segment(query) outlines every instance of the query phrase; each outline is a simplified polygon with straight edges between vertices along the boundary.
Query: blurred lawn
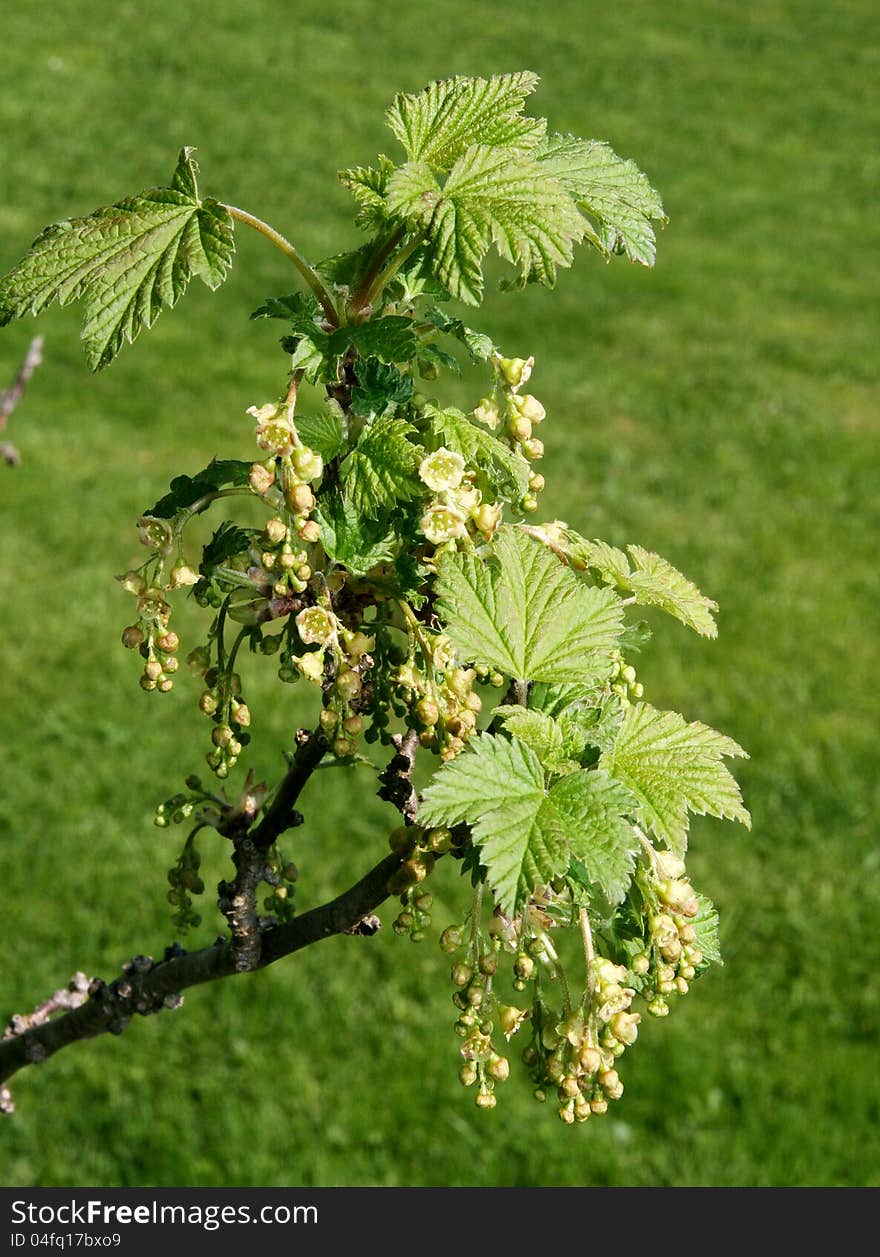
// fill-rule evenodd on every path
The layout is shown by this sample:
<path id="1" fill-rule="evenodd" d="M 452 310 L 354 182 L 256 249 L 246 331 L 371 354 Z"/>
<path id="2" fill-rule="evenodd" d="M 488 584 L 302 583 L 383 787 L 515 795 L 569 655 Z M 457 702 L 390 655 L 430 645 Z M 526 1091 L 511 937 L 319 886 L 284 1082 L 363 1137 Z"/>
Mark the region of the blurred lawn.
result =
<path id="1" fill-rule="evenodd" d="M 639 670 L 652 700 L 728 731 L 752 752 L 741 774 L 754 831 L 708 821 L 694 825 L 692 872 L 721 908 L 727 967 L 708 976 L 665 1024 L 650 1024 L 626 1062 L 627 1095 L 607 1118 L 569 1132 L 513 1080 L 493 1116 L 480 1114 L 458 1084 L 446 960 L 432 942 L 417 948 L 385 931 L 369 943 L 338 938 L 261 974 L 188 993 L 183 1012 L 132 1025 L 124 1037 L 78 1046 L 14 1080 L 18 1114 L 0 1127 L 0 1177 L 7 1185 L 855 1185 L 880 1182 L 876 850 L 877 368 L 877 52 L 869 0 L 630 2 L 625 8 L 567 0 L 537 16 L 533 3 L 412 5 L 201 0 L 178 6 L 58 2 L 7 8 L 0 52 L 0 269 L 9 269 L 42 225 L 167 179 L 181 143 L 199 145 L 204 189 L 260 213 L 317 258 L 356 239 L 335 170 L 393 148 L 381 115 L 392 94 L 440 76 L 532 67 L 544 77 L 534 107 L 558 129 L 606 139 L 649 171 L 671 216 L 653 273 L 581 255 L 556 292 L 491 297 L 484 323 L 509 352 L 536 354 L 535 390 L 549 408 L 546 510 L 618 545 L 633 540 L 670 558 L 722 604 L 720 641 L 710 644 L 663 622 Z M 117 638 L 131 607 L 111 578 L 137 555 L 132 521 L 176 472 L 248 450 L 247 405 L 275 396 L 285 368 L 271 326 L 246 322 L 257 301 L 290 285 L 284 261 L 242 230 L 232 280 L 214 297 L 195 284 L 183 307 L 97 379 L 88 376 L 77 340 L 78 310 L 43 317 L 47 359 L 9 428 L 24 465 L 0 476 L 0 650 L 6 695 L 0 861 L 4 890 L 2 1009 L 23 1011 L 79 967 L 109 977 L 133 950 L 159 951 L 170 936 L 162 885 L 177 835 L 151 827 L 152 807 L 200 763 L 204 738 L 191 681 L 162 702 L 143 696 Z M 333 892 L 378 856 L 391 813 L 337 777 L 296 838 L 306 904 Z M 261 734 L 250 761 L 271 772 L 302 701 L 267 685 L 253 692 Z M 0 338 L 0 385 L 13 373 L 35 326 L 15 325 Z M 441 926 L 464 899 L 455 867 L 435 877 Z M 458 395 L 473 402 L 476 377 Z"/>

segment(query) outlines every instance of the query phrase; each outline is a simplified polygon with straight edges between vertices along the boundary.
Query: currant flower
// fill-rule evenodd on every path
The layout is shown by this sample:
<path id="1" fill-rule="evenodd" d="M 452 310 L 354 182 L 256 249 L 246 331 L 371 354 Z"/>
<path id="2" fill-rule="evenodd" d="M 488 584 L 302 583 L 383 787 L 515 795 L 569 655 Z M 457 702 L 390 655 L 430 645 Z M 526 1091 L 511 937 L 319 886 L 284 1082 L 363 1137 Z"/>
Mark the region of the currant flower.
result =
<path id="1" fill-rule="evenodd" d="M 442 447 L 423 458 L 419 468 L 419 477 L 429 488 L 436 492 L 457 489 L 462 481 L 465 469 L 464 459 L 459 453 Z"/>

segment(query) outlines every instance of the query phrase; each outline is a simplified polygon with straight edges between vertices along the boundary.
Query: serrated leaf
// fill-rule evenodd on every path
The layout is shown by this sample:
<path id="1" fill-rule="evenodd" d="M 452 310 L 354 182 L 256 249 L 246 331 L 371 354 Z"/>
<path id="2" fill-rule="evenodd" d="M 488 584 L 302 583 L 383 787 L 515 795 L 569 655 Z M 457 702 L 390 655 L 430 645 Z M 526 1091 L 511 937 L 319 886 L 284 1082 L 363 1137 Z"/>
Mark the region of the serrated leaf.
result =
<path id="1" fill-rule="evenodd" d="M 327 257 L 314 264 L 314 269 L 334 286 L 353 288 L 362 276 L 365 266 L 374 257 L 376 245 L 372 242 L 368 242 L 357 249 L 345 251 Z"/>
<path id="2" fill-rule="evenodd" d="M 436 581 L 437 611 L 462 658 L 496 669 L 515 679 L 554 682 L 577 681 L 584 685 L 595 682 L 609 670 L 609 655 L 622 626 L 622 606 L 611 590 L 586 587 L 546 546 L 517 529 L 503 526 L 486 558 L 467 551 L 442 556 Z"/>
<path id="3" fill-rule="evenodd" d="M 518 267 L 522 277 L 553 286 L 557 266 L 571 266 L 574 244 L 581 240 L 588 225 L 563 187 L 532 156 L 475 143 L 457 159 L 442 189 L 429 165 L 412 161 L 397 169 L 389 181 L 387 196 L 389 209 L 426 233 L 433 246 L 433 263 L 437 276 L 453 296 L 473 305 L 479 304 L 483 290 L 482 259 L 493 244 L 502 257 Z"/>
<path id="4" fill-rule="evenodd" d="M 462 320 L 450 317 L 435 306 L 425 311 L 424 318 L 440 331 L 453 336 L 465 345 L 473 361 L 488 361 L 497 350 L 490 337 L 466 326 Z"/>
<path id="5" fill-rule="evenodd" d="M 365 427 L 355 448 L 341 464 L 340 471 L 346 498 L 354 509 L 370 516 L 393 509 L 396 504 L 419 495 L 421 488 L 417 473 L 424 450 L 409 441 L 407 437 L 415 431 L 410 424 L 392 414 L 378 416 Z"/>
<path id="6" fill-rule="evenodd" d="M 567 850 L 561 824 L 553 808 L 546 808 L 541 766 L 533 751 L 522 743 L 484 734 L 472 739 L 467 750 L 437 772 L 424 793 L 420 809 L 420 821 L 430 825 L 468 823 L 500 907 L 512 915 L 518 902 L 536 882 L 547 881 L 567 868 Z"/>
<path id="7" fill-rule="evenodd" d="M 332 461 L 343 449 L 347 436 L 344 418 L 340 410 L 334 409 L 331 402 L 325 410 L 313 414 L 297 413 L 295 422 L 298 433 L 304 444 L 320 453 L 325 463 Z"/>
<path id="8" fill-rule="evenodd" d="M 417 361 L 420 373 L 424 375 L 424 368 L 449 370 L 456 375 L 461 376 L 461 366 L 455 357 L 433 343 L 425 343 L 418 346 Z M 425 378 L 435 378 L 434 374 Z"/>
<path id="9" fill-rule="evenodd" d="M 746 753 L 735 741 L 699 722 L 687 723 L 678 712 L 659 711 L 648 704 L 638 703 L 627 708 L 613 744 L 603 751 L 599 766 L 626 786 L 637 797 L 641 821 L 676 854 L 681 855 L 686 851 L 690 812 L 738 820 L 750 828 L 750 815 L 743 805 L 739 787 L 722 760 L 722 756 L 745 757 Z"/>
<path id="10" fill-rule="evenodd" d="M 420 809 L 420 821 L 430 825 L 467 823 L 501 910 L 511 913 L 535 888 L 566 870 L 573 855 L 588 869 L 590 880 L 617 903 L 624 895 L 631 876 L 636 841 L 632 829 L 620 816 L 633 801 L 621 786 L 594 772 L 569 773 L 547 792 L 539 759 L 532 749 L 519 740 L 483 734 L 472 739 L 467 749 L 437 772 L 424 793 Z"/>
<path id="11" fill-rule="evenodd" d="M 312 295 L 296 291 L 282 296 L 269 298 L 250 314 L 250 319 L 272 318 L 295 322 L 306 319 L 313 320 L 321 315 L 320 305 Z"/>
<path id="12" fill-rule="evenodd" d="M 525 151 L 534 146 L 544 134 L 545 121 L 519 116 L 524 102 L 538 84 L 538 77 L 530 71 L 492 76 L 488 79 L 459 77 L 436 81 L 417 94 L 399 94 L 385 115 L 389 126 L 412 160 L 424 161 L 437 170 L 448 170 L 467 148 L 476 143 L 506 146 Z"/>
<path id="13" fill-rule="evenodd" d="M 165 495 L 149 510 L 143 514 L 164 519 L 171 519 L 180 511 L 190 507 L 206 495 L 225 487 L 247 484 L 252 463 L 235 460 L 212 460 L 208 466 L 194 476 L 179 475 L 171 481 L 169 493 Z"/>
<path id="14" fill-rule="evenodd" d="M 81 297 L 86 303 L 82 334 L 91 368 L 97 371 L 110 363 L 125 343 L 134 341 L 142 328 L 151 326 L 164 307 L 173 307 L 196 275 L 210 288 L 217 288 L 226 276 L 234 252 L 233 222 L 225 207 L 213 199 L 199 200 L 192 148 L 183 148 L 170 187 L 153 188 L 84 217 L 66 220 L 45 229 L 16 268 L 0 281 L 0 326 L 28 314 L 37 314 L 56 300 L 61 306 Z"/>
<path id="15" fill-rule="evenodd" d="M 396 534 L 387 532 L 373 520 L 364 518 L 339 492 L 322 495 L 319 505 L 315 508 L 314 516 L 321 529 L 321 542 L 330 560 L 342 565 L 355 575 L 364 575 L 377 565 L 392 560 L 396 549 Z"/>
<path id="16" fill-rule="evenodd" d="M 363 358 L 374 357 L 384 363 L 404 363 L 410 361 L 415 355 L 418 343 L 411 318 L 403 316 L 386 316 L 355 326 L 337 329 L 330 338 L 331 351 L 342 354 L 351 344 L 357 348 Z"/>
<path id="17" fill-rule="evenodd" d="M 656 253 L 656 242 L 653 221 L 665 222 L 666 218 L 660 198 L 645 176 L 632 161 L 619 158 L 607 144 L 596 140 L 585 141 L 569 135 L 552 135 L 541 142 L 535 154 L 540 163 L 553 175 L 591 221 L 590 239 L 605 253 L 624 252 L 631 261 L 653 267 Z"/>
<path id="18" fill-rule="evenodd" d="M 542 712 L 551 717 L 558 718 L 566 709 L 583 696 L 583 688 L 579 682 L 557 683 L 536 682 L 530 685 L 527 704 L 529 709 Z"/>
<path id="19" fill-rule="evenodd" d="M 712 901 L 700 892 L 695 892 L 695 897 L 699 906 L 697 915 L 688 921 L 694 928 L 696 935 L 695 943 L 703 955 L 703 959 L 697 969 L 698 973 L 712 963 L 724 966 L 720 948 L 720 923 L 718 913 Z"/>
<path id="20" fill-rule="evenodd" d="M 556 721 L 544 713 L 515 705 L 501 705 L 493 713 L 493 720 L 500 720 L 508 733 L 532 749 L 547 771 L 558 772 L 566 766 L 568 759 L 565 753 L 562 732 Z"/>
<path id="21" fill-rule="evenodd" d="M 351 409 L 354 415 L 361 418 L 369 418 L 382 415 L 389 406 L 396 406 L 405 402 L 414 394 L 414 383 L 411 376 L 400 371 L 392 365 L 380 363 L 377 359 L 366 358 L 358 362 L 356 370 L 357 382 L 352 390 Z"/>
<path id="22" fill-rule="evenodd" d="M 520 498 L 527 492 L 531 467 L 527 460 L 515 452 L 484 428 L 474 423 L 462 412 L 454 408 L 442 410 L 432 406 L 427 412 L 432 431 L 437 441 L 460 454 L 468 465 L 482 472 L 497 495 L 509 498 Z"/>
<path id="23" fill-rule="evenodd" d="M 377 168 L 359 167 L 340 171 L 338 176 L 342 184 L 353 194 L 359 206 L 355 221 L 357 225 L 371 231 L 376 231 L 382 228 L 389 218 L 385 203 L 385 194 L 388 180 L 396 165 L 386 156 L 379 155 Z"/>
<path id="24" fill-rule="evenodd" d="M 216 569 L 233 557 L 246 553 L 253 542 L 261 535 L 258 530 L 241 528 L 225 520 L 215 532 L 209 542 L 205 545 L 199 571 L 204 577 L 210 577 Z"/>
<path id="25" fill-rule="evenodd" d="M 599 540 L 589 541 L 567 528 L 563 545 L 565 553 L 597 572 L 604 581 L 633 593 L 638 604 L 657 606 L 703 636 L 717 637 L 717 629 L 712 612 L 718 610 L 717 603 L 701 594 L 699 589 L 665 559 L 636 545 L 627 546 L 632 564 L 624 552 Z"/>
<path id="26" fill-rule="evenodd" d="M 560 779 L 550 791 L 549 798 L 563 820 L 571 854 L 581 862 L 593 884 L 599 887 L 612 906 L 619 904 L 625 896 L 631 882 L 638 842 L 631 821 L 626 818 L 635 805 L 635 799 L 618 783 L 600 771 L 581 771 L 570 773 Z"/>

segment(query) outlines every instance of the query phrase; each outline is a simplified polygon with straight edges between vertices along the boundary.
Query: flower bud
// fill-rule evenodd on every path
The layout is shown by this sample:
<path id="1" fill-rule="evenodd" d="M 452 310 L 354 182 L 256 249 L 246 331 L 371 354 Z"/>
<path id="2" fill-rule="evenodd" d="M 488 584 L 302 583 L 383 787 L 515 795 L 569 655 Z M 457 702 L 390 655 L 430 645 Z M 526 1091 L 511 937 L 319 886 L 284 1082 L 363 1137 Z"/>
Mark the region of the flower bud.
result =
<path id="1" fill-rule="evenodd" d="M 297 483 L 287 487 L 285 495 L 288 503 L 293 511 L 298 514 L 307 514 L 315 507 L 315 497 L 309 485 L 304 483 Z"/>
<path id="2" fill-rule="evenodd" d="M 275 481 L 275 472 L 273 468 L 258 462 L 253 464 L 248 475 L 248 483 L 254 492 L 261 496 L 268 492 Z"/>
<path id="3" fill-rule="evenodd" d="M 473 971 L 469 965 L 462 963 L 458 963 L 452 967 L 451 974 L 451 980 L 455 986 L 462 988 L 467 986 L 473 976 Z"/>
<path id="4" fill-rule="evenodd" d="M 637 975 L 643 975 L 647 974 L 650 968 L 650 958 L 647 953 L 642 952 L 635 955 L 632 960 L 631 965 L 632 971 Z"/>
<path id="5" fill-rule="evenodd" d="M 209 691 L 205 691 L 201 696 L 199 702 L 200 710 L 205 714 L 210 716 L 216 712 L 219 705 L 216 696 Z"/>
<path id="6" fill-rule="evenodd" d="M 303 481 L 312 482 L 319 481 L 323 474 L 323 458 L 318 452 L 303 446 L 294 450 L 292 460 L 296 473 Z"/>
<path id="7" fill-rule="evenodd" d="M 122 634 L 122 643 L 126 649 L 134 649 L 140 645 L 144 640 L 144 634 L 141 628 L 136 625 L 132 625 L 125 628 Z"/>
<path id="8" fill-rule="evenodd" d="M 166 653 L 173 654 L 179 647 L 179 637 L 175 631 L 167 630 L 157 637 L 156 643 L 160 650 Z"/>
<path id="9" fill-rule="evenodd" d="M 314 520 L 303 520 L 297 524 L 297 532 L 299 537 L 304 541 L 310 544 L 313 544 L 320 540 L 321 533 L 319 525 Z"/>
<path id="10" fill-rule="evenodd" d="M 437 703 L 430 699 L 424 698 L 416 705 L 416 714 L 421 723 L 426 727 L 430 728 L 434 726 L 439 718 L 439 709 Z"/>
<path id="11" fill-rule="evenodd" d="M 543 442 L 535 438 L 531 438 L 523 442 L 522 452 L 527 459 L 534 461 L 541 459 L 544 454 L 544 446 Z"/>
<path id="12" fill-rule="evenodd" d="M 531 437 L 532 431 L 532 426 L 531 421 L 526 417 L 515 413 L 511 418 L 508 425 L 509 436 L 515 441 L 523 443 L 528 442 Z"/>
<path id="13" fill-rule="evenodd" d="M 323 650 L 292 657 L 292 662 L 304 677 L 316 684 L 321 684 L 323 680 L 324 668 L 324 659 Z"/>
<path id="14" fill-rule="evenodd" d="M 509 1077 L 510 1069 L 509 1061 L 500 1055 L 496 1055 L 490 1058 L 487 1068 L 487 1071 L 492 1078 L 498 1081 L 505 1081 Z"/>
<path id="15" fill-rule="evenodd" d="M 471 1086 L 476 1081 L 478 1074 L 477 1067 L 473 1061 L 466 1061 L 461 1066 L 459 1070 L 459 1079 L 462 1084 L 467 1087 Z"/>
<path id="16" fill-rule="evenodd" d="M 287 527 L 280 518 L 274 517 L 267 521 L 264 530 L 265 535 L 268 542 L 273 545 L 277 545 L 287 540 L 288 532 Z"/>
<path id="17" fill-rule="evenodd" d="M 542 422 L 546 416 L 546 412 L 544 407 L 537 398 L 529 394 L 525 394 L 517 397 L 514 404 L 521 415 L 529 419 L 532 424 L 538 424 Z"/>

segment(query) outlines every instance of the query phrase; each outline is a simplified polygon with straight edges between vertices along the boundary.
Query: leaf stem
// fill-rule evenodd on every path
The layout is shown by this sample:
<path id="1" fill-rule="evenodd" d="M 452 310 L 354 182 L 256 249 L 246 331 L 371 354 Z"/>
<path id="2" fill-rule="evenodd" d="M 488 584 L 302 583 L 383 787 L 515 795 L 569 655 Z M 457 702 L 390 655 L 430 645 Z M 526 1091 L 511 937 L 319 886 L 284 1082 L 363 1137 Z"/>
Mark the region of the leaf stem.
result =
<path id="1" fill-rule="evenodd" d="M 233 218 L 251 227 L 262 234 L 282 252 L 295 265 L 321 305 L 327 319 L 335 329 L 340 323 L 339 315 L 330 296 L 316 271 L 294 245 L 268 224 L 244 210 L 226 203 L 224 207 Z"/>
<path id="2" fill-rule="evenodd" d="M 424 233 L 418 233 L 392 258 L 373 281 L 368 290 L 363 301 L 364 305 L 370 304 L 381 293 L 397 272 L 409 258 L 424 242 Z"/>

